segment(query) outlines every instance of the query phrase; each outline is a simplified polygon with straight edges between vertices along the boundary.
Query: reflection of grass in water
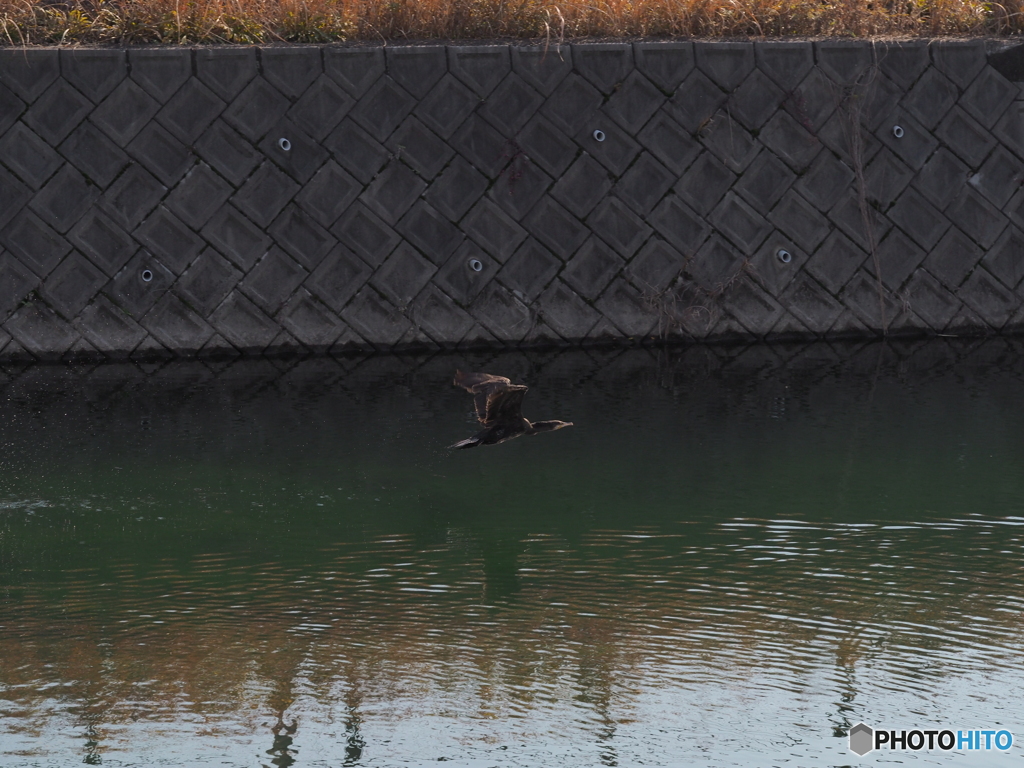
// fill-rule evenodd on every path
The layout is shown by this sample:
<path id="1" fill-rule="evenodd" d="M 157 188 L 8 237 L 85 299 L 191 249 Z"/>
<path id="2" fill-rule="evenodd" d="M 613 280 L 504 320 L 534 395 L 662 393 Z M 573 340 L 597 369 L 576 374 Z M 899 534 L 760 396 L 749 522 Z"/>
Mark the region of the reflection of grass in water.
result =
<path id="1" fill-rule="evenodd" d="M 989 34 L 1019 31 L 1022 22 L 1016 5 L 930 0 L 899 4 L 879 4 L 864 0 L 731 0 L 616 0 L 548 2 L 541 0 L 358 0 L 342 3 L 325 0 L 259 0 L 244 3 L 233 0 L 197 0 L 187 3 L 171 0 L 78 0 L 64 3 L 0 0 L 0 40 L 7 44 L 104 43 L 162 43 L 166 44 L 307 42 L 314 43 L 347 40 L 526 38 L 553 40 L 599 36 L 744 36 L 837 35 L 841 36 Z"/>

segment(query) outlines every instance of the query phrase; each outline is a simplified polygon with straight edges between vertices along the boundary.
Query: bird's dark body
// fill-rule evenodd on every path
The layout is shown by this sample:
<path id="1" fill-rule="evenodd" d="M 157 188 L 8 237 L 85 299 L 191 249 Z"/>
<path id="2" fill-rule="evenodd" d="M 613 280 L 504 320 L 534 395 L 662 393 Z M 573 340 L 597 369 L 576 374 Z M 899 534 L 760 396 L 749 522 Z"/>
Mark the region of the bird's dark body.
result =
<path id="1" fill-rule="evenodd" d="M 524 435 L 556 430 L 566 426 L 572 426 L 572 422 L 548 421 L 532 423 L 521 415 L 522 402 L 528 388 L 524 385 L 515 385 L 507 378 L 484 373 L 467 373 L 457 370 L 453 383 L 473 394 L 477 418 L 484 427 L 477 435 L 457 443 L 450 447 L 463 449 L 484 445 L 494 445 Z"/>

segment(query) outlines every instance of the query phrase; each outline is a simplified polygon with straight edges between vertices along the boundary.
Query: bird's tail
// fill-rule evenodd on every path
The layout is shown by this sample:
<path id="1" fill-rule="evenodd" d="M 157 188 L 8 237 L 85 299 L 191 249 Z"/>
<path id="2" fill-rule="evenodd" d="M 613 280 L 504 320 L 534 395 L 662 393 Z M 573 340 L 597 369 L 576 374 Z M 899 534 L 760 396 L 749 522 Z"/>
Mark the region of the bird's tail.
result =
<path id="1" fill-rule="evenodd" d="M 480 438 L 476 436 L 462 440 L 448 447 L 454 449 L 462 449 L 476 447 L 480 442 Z"/>

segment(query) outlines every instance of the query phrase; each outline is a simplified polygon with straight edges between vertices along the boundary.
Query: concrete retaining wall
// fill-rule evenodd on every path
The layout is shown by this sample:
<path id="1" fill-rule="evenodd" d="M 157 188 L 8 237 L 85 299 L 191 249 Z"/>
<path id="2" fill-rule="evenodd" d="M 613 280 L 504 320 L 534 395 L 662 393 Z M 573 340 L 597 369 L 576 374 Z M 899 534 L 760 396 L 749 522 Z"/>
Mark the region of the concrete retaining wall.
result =
<path id="1" fill-rule="evenodd" d="M 487 46 L 0 50 L 0 357 L 146 356 L 515 344 L 582 343 L 621 339 L 709 339 L 1012 332 L 1024 326 L 1024 96 L 1024 53 L 982 42 L 825 42 L 587 44 L 556 47 Z"/>

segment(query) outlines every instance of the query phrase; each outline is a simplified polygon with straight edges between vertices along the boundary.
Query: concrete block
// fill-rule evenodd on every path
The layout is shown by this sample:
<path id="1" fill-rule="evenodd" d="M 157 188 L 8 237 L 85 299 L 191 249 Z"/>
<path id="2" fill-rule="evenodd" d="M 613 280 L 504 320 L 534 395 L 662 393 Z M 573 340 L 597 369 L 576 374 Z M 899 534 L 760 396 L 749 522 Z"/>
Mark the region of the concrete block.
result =
<path id="1" fill-rule="evenodd" d="M 362 188 L 358 181 L 332 160 L 329 160 L 302 189 L 295 198 L 299 206 L 308 213 L 323 227 L 330 227 L 357 197 Z"/>
<path id="2" fill-rule="evenodd" d="M 986 269 L 1010 289 L 1016 289 L 1024 277 L 1024 261 L 1021 257 L 1024 252 L 1024 234 L 1019 228 L 1012 226 L 1007 227 L 1003 234 L 987 252 L 982 261 Z"/>
<path id="3" fill-rule="evenodd" d="M 455 153 L 450 147 L 420 121 L 410 115 L 392 135 L 386 144 L 395 156 L 400 158 L 415 169 L 420 176 L 427 180 L 433 179 L 448 163 Z"/>
<path id="4" fill-rule="evenodd" d="M 27 125 L 52 146 L 56 146 L 66 138 L 73 130 L 79 126 L 92 109 L 92 103 L 63 80 L 58 80 L 29 108 L 22 118 Z"/>
<path id="5" fill-rule="evenodd" d="M 22 48 L 8 47 L 0 51 L 0 82 L 26 102 L 32 103 L 60 76 L 59 49 L 53 48 Z"/>
<path id="6" fill-rule="evenodd" d="M 67 320 L 72 320 L 108 280 L 105 274 L 77 251 L 73 251 L 53 270 L 39 288 L 39 294 L 47 303 Z"/>
<path id="7" fill-rule="evenodd" d="M 298 341 L 315 352 L 322 353 L 329 349 L 338 339 L 346 329 L 345 324 L 322 303 L 305 290 L 300 288 L 278 313 L 278 320 Z"/>
<path id="8" fill-rule="evenodd" d="M 198 155 L 233 185 L 240 186 L 261 160 L 261 156 L 249 142 L 222 120 L 217 120 L 207 129 L 195 144 L 194 148 Z"/>
<path id="9" fill-rule="evenodd" d="M 584 225 L 551 197 L 546 195 L 522 221 L 527 230 L 562 259 L 568 259 L 585 240 L 589 233 Z"/>
<path id="10" fill-rule="evenodd" d="M 485 198 L 478 202 L 461 223 L 461 229 L 496 260 L 503 264 L 527 236 L 527 232 L 493 202 Z"/>
<path id="11" fill-rule="evenodd" d="M 968 178 L 968 183 L 980 191 L 995 206 L 1002 209 L 1013 195 L 1019 191 L 1024 180 L 1024 164 L 1002 146 L 997 145 L 977 173 Z"/>
<path id="12" fill-rule="evenodd" d="M 513 70 L 544 96 L 550 96 L 561 82 L 572 71 L 573 63 L 571 46 L 557 44 L 553 46 L 527 46 L 511 45 L 510 50 Z"/>
<path id="13" fill-rule="evenodd" d="M 924 269 L 918 269 L 907 283 L 906 298 L 914 313 L 926 321 L 933 330 L 940 332 L 945 329 L 962 306 L 961 302 Z"/>
<path id="14" fill-rule="evenodd" d="M 300 184 L 305 184 L 322 166 L 328 158 L 328 153 L 293 122 L 285 118 L 275 125 L 258 145 L 259 149 L 279 167 Z"/>
<path id="15" fill-rule="evenodd" d="M 103 289 L 104 293 L 121 309 L 135 318 L 140 318 L 148 312 L 160 297 L 166 293 L 176 278 L 175 274 L 150 253 L 140 249 Z M 148 281 L 143 280 L 143 272 L 148 271 L 151 276 Z"/>
<path id="16" fill-rule="evenodd" d="M 821 142 L 784 110 L 780 110 L 772 117 L 759 134 L 759 141 L 770 149 L 797 173 L 802 173 L 813 161 L 821 149 Z"/>
<path id="17" fill-rule="evenodd" d="M 728 97 L 721 88 L 699 70 L 695 70 L 676 91 L 666 104 L 665 108 L 673 118 L 690 133 L 697 133 L 725 102 Z"/>
<path id="18" fill-rule="evenodd" d="M 725 113 L 720 112 L 705 126 L 700 135 L 703 145 L 712 152 L 731 170 L 737 173 L 743 173 L 760 151 L 760 145 L 747 130 Z"/>
<path id="19" fill-rule="evenodd" d="M 786 95 L 770 78 L 755 69 L 739 88 L 734 97 L 735 104 L 730 107 L 730 113 L 735 117 L 749 130 L 759 130 L 781 105 Z"/>
<path id="20" fill-rule="evenodd" d="M 951 290 L 957 289 L 969 272 L 977 265 L 983 254 L 981 248 L 955 227 L 951 227 L 937 245 L 929 252 L 923 265 L 931 273 L 937 277 Z"/>
<path id="21" fill-rule="evenodd" d="M 126 313 L 101 295 L 85 308 L 74 324 L 77 331 L 96 349 L 109 357 L 117 359 L 127 358 L 130 352 L 149 334 Z"/>
<path id="22" fill-rule="evenodd" d="M 0 238 L 6 248 L 14 254 L 39 277 L 45 277 L 60 261 L 67 252 L 71 250 L 71 245 L 51 228 L 39 217 L 30 211 L 25 209 L 11 220 L 0 232 Z"/>
<path id="23" fill-rule="evenodd" d="M 656 237 L 651 237 L 624 269 L 624 274 L 642 293 L 657 294 L 668 288 L 682 272 L 686 260 L 681 253 L 666 242 Z"/>
<path id="24" fill-rule="evenodd" d="M 991 67 L 985 67 L 965 91 L 959 102 L 961 107 L 985 128 L 991 129 L 1012 102 L 1019 97 L 1019 90 L 1016 84 L 1010 82 Z"/>
<path id="25" fill-rule="evenodd" d="M 868 329 L 879 331 L 886 329 L 898 315 L 900 311 L 874 277 L 862 269 L 852 279 L 841 294 L 840 299 Z"/>
<path id="26" fill-rule="evenodd" d="M 840 161 L 830 152 L 821 152 L 817 157 L 805 174 L 796 181 L 795 188 L 800 194 L 820 211 L 828 211 L 836 202 L 841 194 L 854 183 L 854 173 L 848 166 Z"/>
<path id="27" fill-rule="evenodd" d="M 403 163 L 394 160 L 376 178 L 369 186 L 361 197 L 362 202 L 388 223 L 394 225 L 409 209 L 427 187 L 425 183 Z"/>
<path id="28" fill-rule="evenodd" d="M 487 98 L 498 85 L 511 71 L 511 59 L 508 45 L 456 46 L 447 46 L 448 71 L 468 86 L 481 98 Z"/>
<path id="29" fill-rule="evenodd" d="M 932 58 L 935 65 L 940 71 L 952 80 L 962 89 L 966 89 L 976 76 L 987 64 L 984 40 L 979 39 L 968 41 L 933 41 L 930 46 Z"/>
<path id="30" fill-rule="evenodd" d="M 239 287 L 244 294 L 254 301 L 262 309 L 269 314 L 275 314 L 307 277 L 309 272 L 279 248 L 271 247 L 249 272 Z"/>
<path id="31" fill-rule="evenodd" d="M 478 97 L 467 87 L 451 75 L 445 75 L 425 99 L 420 100 L 414 111 L 415 115 L 444 139 L 450 138 L 457 128 L 463 124 L 480 102 Z"/>
<path id="32" fill-rule="evenodd" d="M 926 250 L 930 250 L 936 245 L 950 225 L 948 220 L 938 211 L 917 191 L 912 188 L 902 194 L 896 203 L 887 213 L 888 217 L 919 245 Z"/>
<path id="33" fill-rule="evenodd" d="M 736 279 L 740 272 L 744 258 L 741 252 L 717 234 L 712 234 L 687 264 L 686 273 L 706 292 L 716 295 L 721 293 L 729 282 Z"/>
<path id="34" fill-rule="evenodd" d="M 134 241 L 114 221 L 94 209 L 88 212 L 68 234 L 68 238 L 97 266 L 109 276 L 116 274 L 134 254 L 138 248 Z"/>
<path id="35" fill-rule="evenodd" d="M 602 103 L 603 99 L 600 91 L 579 75 L 573 74 L 564 79 L 542 107 L 542 113 L 557 127 L 569 135 L 574 135 L 591 122 L 593 115 Z"/>
<path id="36" fill-rule="evenodd" d="M 533 207 L 545 192 L 551 187 L 553 180 L 538 166 L 529 159 L 520 154 L 514 157 L 501 176 L 486 195 L 514 219 L 521 220 Z"/>
<path id="37" fill-rule="evenodd" d="M 323 50 L 323 61 L 325 73 L 340 85 L 355 98 L 361 97 L 375 81 L 385 73 L 384 49 L 380 46 L 354 48 L 333 46 L 325 46 Z"/>
<path id="38" fill-rule="evenodd" d="M 134 237 L 162 260 L 176 275 L 181 273 L 194 259 L 204 246 L 203 240 L 197 236 L 182 222 L 163 206 L 159 206 L 133 233 Z"/>
<path id="39" fill-rule="evenodd" d="M 755 67 L 754 44 L 747 42 L 717 42 L 698 42 L 694 44 L 696 67 L 726 91 L 735 91 Z"/>
<path id="40" fill-rule="evenodd" d="M 668 94 L 674 92 L 681 82 L 688 76 L 695 66 L 692 41 L 650 41 L 648 42 L 634 42 L 633 47 L 633 55 L 636 68 L 649 79 L 664 93 Z"/>
<path id="41" fill-rule="evenodd" d="M 697 250 L 706 239 L 711 231 L 703 216 L 696 212 L 678 197 L 669 195 L 661 202 L 647 219 L 648 223 L 663 237 L 684 254 L 691 254 Z"/>
<path id="42" fill-rule="evenodd" d="M 374 290 L 367 288 L 360 292 L 342 312 L 342 318 L 350 325 L 365 339 L 379 349 L 386 350 L 397 344 L 412 327 L 408 319 L 396 310 Z"/>
<path id="43" fill-rule="evenodd" d="M 389 159 L 389 152 L 378 142 L 349 119 L 344 119 L 325 141 L 325 145 L 331 152 L 336 161 L 363 184 L 368 184 Z"/>
<path id="44" fill-rule="evenodd" d="M 160 104 L 131 80 L 125 80 L 91 113 L 91 120 L 121 147 L 125 147 L 149 122 L 160 108 Z"/>
<path id="45" fill-rule="evenodd" d="M 284 95 L 292 99 L 298 99 L 323 72 L 321 48 L 313 46 L 288 46 L 286 47 L 262 47 L 259 52 L 261 67 L 263 76 Z"/>
<path id="46" fill-rule="evenodd" d="M 615 197 L 608 197 L 598 205 L 588 218 L 588 223 L 592 231 L 610 245 L 625 259 L 630 259 L 654 231 L 640 218 L 630 211 L 624 203 Z"/>
<path id="47" fill-rule="evenodd" d="M 462 158 L 457 155 L 444 171 L 430 186 L 425 195 L 425 199 L 451 221 L 458 221 L 483 194 L 488 185 L 487 179 Z"/>
<path id="48" fill-rule="evenodd" d="M 226 107 L 226 103 L 200 81 L 195 78 L 189 78 L 177 92 L 156 115 L 156 120 L 178 139 L 188 145 L 194 144 Z"/>
<path id="49" fill-rule="evenodd" d="M 516 140 L 524 153 L 552 176 L 559 177 L 572 162 L 578 150 L 574 142 L 542 115 L 535 115 L 520 132 Z"/>
<path id="50" fill-rule="evenodd" d="M 159 179 L 164 185 L 171 187 L 181 180 L 194 163 L 194 155 L 190 150 L 167 131 L 152 121 L 142 129 L 138 135 L 127 147 L 128 153 Z"/>
<path id="51" fill-rule="evenodd" d="M 119 85 L 127 76 L 127 51 L 123 49 L 97 49 L 61 48 L 59 55 L 62 75 L 66 80 L 95 104 L 99 103 Z"/>
<path id="52" fill-rule="evenodd" d="M 0 227 L 4 226 L 20 211 L 31 196 L 31 190 L 10 174 L 0 167 Z"/>
<path id="53" fill-rule="evenodd" d="M 946 215 L 958 228 L 985 249 L 990 248 L 1006 226 L 1007 218 L 971 187 L 967 187 L 946 210 Z"/>
<path id="54" fill-rule="evenodd" d="M 228 198 L 232 191 L 229 185 L 207 166 L 199 162 L 189 172 L 183 180 L 179 183 L 165 200 L 165 205 L 177 216 L 194 229 L 200 229 Z"/>
<path id="55" fill-rule="evenodd" d="M 636 134 L 665 101 L 665 97 L 650 81 L 634 69 L 621 84 L 603 107 L 603 111 L 613 119 L 621 127 L 632 135 Z"/>
<path id="56" fill-rule="evenodd" d="M 363 261 L 344 246 L 339 244 L 332 251 L 308 277 L 305 284 L 306 288 L 334 312 L 338 313 L 363 286 L 369 278 L 372 271 Z"/>
<path id="57" fill-rule="evenodd" d="M 18 307 L 28 294 L 38 286 L 38 279 L 29 268 L 11 253 L 0 251 L 0 320 L 5 319 L 12 311 Z"/>
<path id="58" fill-rule="evenodd" d="M 773 229 L 755 252 L 745 267 L 746 271 L 766 290 L 773 296 L 779 297 L 787 285 L 800 273 L 810 254 L 798 245 L 796 241 L 786 233 L 777 229 Z M 784 263 L 779 258 L 780 249 L 789 253 L 789 261 Z"/>
<path id="59" fill-rule="evenodd" d="M 606 95 L 611 95 L 622 83 L 633 68 L 632 47 L 629 43 L 588 43 L 583 45 L 572 45 L 574 69 Z"/>
<path id="60" fill-rule="evenodd" d="M 29 353 L 37 359 L 49 361 L 57 360 L 75 344 L 80 337 L 73 327 L 51 309 L 40 302 L 32 301 L 19 308 L 4 324 L 4 329 Z M 5 356 L 8 351 L 5 347 Z"/>
<path id="61" fill-rule="evenodd" d="M 877 254 L 882 283 L 891 291 L 896 292 L 924 260 L 926 253 L 898 229 L 893 229 L 885 239 L 878 245 Z M 866 265 L 869 273 L 875 276 L 875 266 L 873 260 L 869 259 Z"/>
<path id="62" fill-rule="evenodd" d="M 461 305 L 468 305 L 491 280 L 501 263 L 491 257 L 479 246 L 470 240 L 466 240 L 440 269 L 432 281 Z M 476 270 L 471 266 L 475 262 L 479 262 L 480 270 Z"/>
<path id="63" fill-rule="evenodd" d="M 202 230 L 203 237 L 221 253 L 246 273 L 269 249 L 272 241 L 266 234 L 233 206 L 229 202 L 218 210 Z"/>
<path id="64" fill-rule="evenodd" d="M 901 88 L 905 90 L 909 89 L 929 66 L 931 62 L 927 40 L 904 40 L 894 41 L 875 42 L 876 56 L 880 70 Z"/>
<path id="65" fill-rule="evenodd" d="M 762 151 L 739 179 L 733 188 L 750 206 L 763 215 L 772 209 L 796 178 L 795 174 L 769 151 Z"/>
<path id="66" fill-rule="evenodd" d="M 830 220 L 859 246 L 865 250 L 870 251 L 872 242 L 878 244 L 893 225 L 869 204 L 863 210 L 855 190 L 848 190 L 828 214 Z"/>
<path id="67" fill-rule="evenodd" d="M 640 156 L 626 172 L 615 186 L 614 191 L 616 196 L 630 206 L 632 210 L 642 216 L 646 216 L 665 195 L 676 180 L 676 176 L 662 165 L 647 152 L 642 152 Z"/>
<path id="68" fill-rule="evenodd" d="M 709 215 L 708 219 L 715 230 L 725 236 L 745 254 L 750 257 L 768 234 L 771 228 L 766 220 L 731 190 Z"/>
<path id="69" fill-rule="evenodd" d="M 928 161 L 914 179 L 914 187 L 933 203 L 939 210 L 944 210 L 949 204 L 964 188 L 970 174 L 969 168 L 944 147 L 940 147 Z"/>
<path id="70" fill-rule="evenodd" d="M 141 319 L 141 325 L 163 346 L 181 356 L 195 354 L 214 334 L 214 329 L 177 297 L 168 293 Z"/>
<path id="71" fill-rule="evenodd" d="M 476 324 L 475 320 L 466 312 L 452 303 L 451 299 L 433 285 L 428 285 L 416 300 L 412 313 L 415 323 L 427 333 L 437 343 L 444 347 L 454 347 Z"/>
<path id="72" fill-rule="evenodd" d="M 419 200 L 398 224 L 396 228 L 406 239 L 414 245 L 436 264 L 444 263 L 461 243 L 463 239 L 462 233 L 426 202 Z"/>
<path id="73" fill-rule="evenodd" d="M 897 86 L 887 77 L 877 72 L 862 88 L 864 101 L 860 117 L 861 124 L 870 131 L 876 130 L 881 123 L 898 105 L 905 92 Z"/>
<path id="74" fill-rule="evenodd" d="M 1003 327 L 1018 309 L 1020 301 L 1015 294 L 1004 286 L 982 267 L 974 270 L 961 287 L 957 295 L 964 303 L 981 317 L 988 325 L 997 330 Z"/>
<path id="75" fill-rule="evenodd" d="M 927 130 L 933 130 L 942 118 L 946 116 L 959 97 L 959 93 L 954 83 L 935 68 L 929 68 L 902 100 L 902 104 Z"/>
<path id="76" fill-rule="evenodd" d="M 442 46 L 386 46 L 385 53 L 388 75 L 411 95 L 422 100 L 447 71 L 446 51 Z"/>
<path id="77" fill-rule="evenodd" d="M 830 232 L 828 220 L 795 191 L 788 191 L 769 214 L 768 220 L 789 237 L 806 253 L 812 253 Z"/>
<path id="78" fill-rule="evenodd" d="M 624 262 L 611 247 L 598 238 L 590 237 L 569 261 L 560 276 L 574 291 L 590 301 L 595 300 L 621 271 Z"/>
<path id="79" fill-rule="evenodd" d="M 369 265 L 375 267 L 379 265 L 401 240 L 399 235 L 364 205 L 357 200 L 339 219 L 330 230 L 340 242 L 360 256 Z"/>
<path id="80" fill-rule="evenodd" d="M 992 135 L 958 107 L 954 107 L 940 124 L 935 133 L 942 141 L 972 169 L 978 169 L 996 143 Z"/>
<path id="81" fill-rule="evenodd" d="M 479 116 L 473 114 L 451 138 L 451 146 L 489 178 L 495 178 L 508 163 L 514 151 L 510 142 Z"/>
<path id="82" fill-rule="evenodd" d="M 662 109 L 652 118 L 638 135 L 638 141 L 675 174 L 680 175 L 689 167 L 701 151 L 700 144 Z"/>
<path id="83" fill-rule="evenodd" d="M 869 200 L 877 204 L 880 210 L 885 211 L 904 191 L 914 177 L 914 172 L 907 167 L 896 155 L 886 148 L 882 148 L 868 164 L 864 174 L 865 180 L 866 194 Z"/>
<path id="84" fill-rule="evenodd" d="M 187 302 L 189 307 L 206 318 L 231 291 L 244 275 L 210 247 L 206 248 L 188 268 L 177 282 L 174 288 L 176 294 Z M 152 334 L 154 328 L 146 326 Z"/>
<path id="85" fill-rule="evenodd" d="M 611 321 L 616 331 L 628 337 L 635 338 L 646 337 L 655 331 L 658 323 L 658 316 L 645 296 L 635 288 L 621 279 L 617 278 L 594 305 L 603 316 L 605 322 Z M 587 336 L 593 337 L 597 328 L 602 324 L 600 320 Z"/>
<path id="86" fill-rule="evenodd" d="M 762 338 L 769 333 L 785 312 L 782 306 L 747 276 L 742 276 L 737 280 L 723 293 L 722 302 L 725 307 L 751 334 Z"/>
<path id="87" fill-rule="evenodd" d="M 274 341 L 280 330 L 278 324 L 269 318 L 252 302 L 238 292 L 232 292 L 229 296 L 216 310 L 210 318 L 210 322 L 216 330 L 236 348 L 244 354 L 260 354 Z"/>
<path id="88" fill-rule="evenodd" d="M 812 42 L 754 42 L 755 59 L 757 67 L 774 80 L 777 85 L 787 92 L 792 91 L 803 80 L 814 65 L 814 52 Z"/>
<path id="89" fill-rule="evenodd" d="M 783 105 L 789 114 L 810 133 L 816 134 L 836 110 L 837 100 L 835 86 L 820 69 L 814 67 L 795 89 L 788 93 Z"/>
<path id="90" fill-rule="evenodd" d="M 875 62 L 873 42 L 851 40 L 823 40 L 814 43 L 817 64 L 829 79 L 840 86 L 852 86 L 863 83 Z"/>
<path id="91" fill-rule="evenodd" d="M 168 102 L 190 78 L 192 74 L 192 50 L 188 48 L 133 48 L 128 50 L 131 79 L 137 83 L 151 96 L 163 104 Z"/>
<path id="92" fill-rule="evenodd" d="M 486 119 L 500 132 L 510 139 L 517 137 L 523 127 L 531 118 L 538 117 L 537 113 L 544 101 L 542 96 L 519 76 L 511 73 L 498 87 L 480 109 L 480 114 Z"/>
<path id="93" fill-rule="evenodd" d="M 536 301 L 539 314 L 545 324 L 566 340 L 577 341 L 582 340 L 602 316 L 592 308 L 561 281 L 556 279 Z"/>
<path id="94" fill-rule="evenodd" d="M 29 202 L 29 206 L 49 225 L 61 233 L 67 232 L 89 208 L 99 196 L 99 190 L 85 179 L 79 172 L 69 165 L 65 165 L 50 180 Z M 0 202 L 4 202 L 1 196 Z"/>
<path id="95" fill-rule="evenodd" d="M 868 258 L 868 254 L 847 237 L 834 229 L 807 262 L 805 268 L 807 272 L 815 278 L 833 294 L 838 294 L 841 290 Z"/>
<path id="96" fill-rule="evenodd" d="M 830 329 L 842 313 L 844 307 L 826 290 L 807 274 L 801 273 L 789 285 L 781 296 L 781 303 L 807 327 L 813 329 Z"/>
<path id="97" fill-rule="evenodd" d="M 333 248 L 336 243 L 335 238 L 325 229 L 318 224 L 298 206 L 290 204 L 274 222 L 268 231 L 279 245 L 307 270 L 313 270 Z"/>
<path id="98" fill-rule="evenodd" d="M 376 271 L 369 283 L 384 294 L 396 307 L 401 308 L 409 306 L 437 271 L 437 267 L 422 255 L 408 243 L 402 242 Z"/>
<path id="99" fill-rule="evenodd" d="M 237 97 L 229 101 L 229 105 L 223 114 L 224 119 L 240 133 L 252 142 L 258 141 L 276 124 L 280 121 L 290 106 L 289 100 L 260 76 L 252 80 Z"/>
<path id="100" fill-rule="evenodd" d="M 612 187 L 612 182 L 606 169 L 584 151 L 554 185 L 551 191 L 552 196 L 579 218 L 585 218 L 600 200 L 604 198 Z"/>
<path id="101" fill-rule="evenodd" d="M 301 187 L 270 162 L 264 162 L 232 197 L 232 202 L 256 224 L 265 228 L 275 219 Z M 213 213 L 224 200 L 222 199 L 208 209 L 207 217 Z M 230 192 L 228 188 L 222 196 L 225 200 Z M 192 224 L 187 217 L 182 216 L 186 222 Z M 188 182 L 188 177 L 178 188 Z M 199 164 L 197 169 L 206 167 Z"/>
<path id="102" fill-rule="evenodd" d="M 20 178 L 34 189 L 39 189 L 56 171 L 65 161 L 32 131 L 19 121 L 0 138 L 0 153 L 6 165 L 17 174 Z"/>
<path id="103" fill-rule="evenodd" d="M 129 162 L 129 157 L 87 119 L 66 138 L 58 148 L 64 158 L 102 188 L 106 188 L 120 173 Z"/>
<path id="104" fill-rule="evenodd" d="M 225 102 L 232 102 L 257 75 L 258 67 L 255 47 L 222 47 L 220 48 L 196 48 L 195 53 L 196 69 L 198 78 Z"/>
<path id="105" fill-rule="evenodd" d="M 844 162 L 853 168 L 860 163 L 866 166 L 882 146 L 875 134 L 864 130 L 859 131 L 859 163 L 853 159 L 854 148 L 851 142 L 855 136 L 853 116 L 845 109 L 837 109 L 817 134 L 819 141 L 835 153 Z M 880 132 L 886 125 L 891 129 L 893 124 L 888 114 L 876 130 Z"/>
<path id="106" fill-rule="evenodd" d="M 599 120 L 596 115 L 593 124 L 584 126 L 574 137 L 575 142 L 617 176 L 621 176 L 641 151 L 641 147 L 624 131 L 607 119 Z M 599 129 L 605 137 L 599 141 L 593 132 Z"/>
<path id="107" fill-rule="evenodd" d="M 562 267 L 562 263 L 544 245 L 533 238 L 528 238 L 497 274 L 497 280 L 520 298 L 528 302 L 534 301 L 552 280 Z M 483 322 L 482 318 L 477 314 L 477 319 Z"/>
<path id="108" fill-rule="evenodd" d="M 301 98 L 285 114 L 306 133 L 319 143 L 326 137 L 348 113 L 355 104 L 355 100 L 345 91 L 326 75 L 321 75 L 305 92 Z"/>

